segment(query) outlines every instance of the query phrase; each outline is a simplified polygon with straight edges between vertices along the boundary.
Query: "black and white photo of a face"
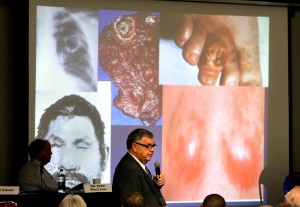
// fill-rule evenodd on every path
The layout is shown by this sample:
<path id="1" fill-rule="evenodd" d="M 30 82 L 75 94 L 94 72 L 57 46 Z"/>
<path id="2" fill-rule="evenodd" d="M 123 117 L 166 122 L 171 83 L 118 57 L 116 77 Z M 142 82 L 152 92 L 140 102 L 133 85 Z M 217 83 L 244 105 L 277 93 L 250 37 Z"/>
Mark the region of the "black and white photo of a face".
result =
<path id="1" fill-rule="evenodd" d="M 37 55 L 36 62 L 36 90 L 80 91 L 93 92 L 97 91 L 97 68 L 98 62 L 97 58 L 98 26 L 98 11 L 69 9 L 60 7 L 51 7 L 39 6 L 37 9 L 37 42 L 36 51 Z"/>
<path id="2" fill-rule="evenodd" d="M 110 161 L 111 117 L 111 101 L 110 84 L 107 82 L 98 82 L 98 88 L 101 90 L 97 92 L 84 92 L 73 94 L 58 92 L 37 92 L 36 97 L 36 115 L 35 119 L 36 137 L 48 140 L 51 145 L 52 154 L 50 162 L 45 165 L 46 170 L 56 179 L 59 173 L 59 169 L 63 168 L 66 176 L 66 187 L 70 189 L 81 183 L 88 184 L 92 184 L 92 179 L 101 178 L 101 182 L 106 183 L 110 183 Z M 71 96 L 80 96 L 81 98 L 73 98 L 66 101 L 65 97 Z M 61 110 L 68 111 L 69 109 L 70 114 L 60 113 Z M 64 104 L 57 106 L 57 101 Z M 87 104 L 78 105 L 80 101 Z M 104 129 L 98 127 L 103 124 Z M 41 134 L 37 133 L 39 128 Z M 41 121 L 43 116 L 46 117 Z M 48 111 L 49 107 L 52 110 Z"/>
<path id="3" fill-rule="evenodd" d="M 52 156 L 49 168 L 49 173 L 55 176 L 59 173 L 54 166 L 65 169 L 66 181 L 66 186 L 72 188 L 81 183 L 92 183 L 92 179 L 101 177 L 102 170 L 99 163 L 100 163 L 101 158 L 99 146 L 99 141 L 95 133 L 95 129 L 89 117 L 85 116 L 58 116 L 55 120 L 51 121 L 48 133 L 45 137 L 50 143 L 52 147 Z"/>

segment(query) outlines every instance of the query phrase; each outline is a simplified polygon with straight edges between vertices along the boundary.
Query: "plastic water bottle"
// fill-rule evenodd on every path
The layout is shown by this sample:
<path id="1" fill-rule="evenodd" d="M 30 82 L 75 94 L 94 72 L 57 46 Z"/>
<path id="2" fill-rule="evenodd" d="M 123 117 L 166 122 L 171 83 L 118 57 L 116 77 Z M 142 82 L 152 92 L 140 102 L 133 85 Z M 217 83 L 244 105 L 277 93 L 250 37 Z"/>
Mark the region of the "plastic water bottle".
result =
<path id="1" fill-rule="evenodd" d="M 65 176 L 63 168 L 62 170 L 61 168 L 59 174 L 58 179 L 57 183 L 58 181 L 58 193 L 65 193 Z"/>

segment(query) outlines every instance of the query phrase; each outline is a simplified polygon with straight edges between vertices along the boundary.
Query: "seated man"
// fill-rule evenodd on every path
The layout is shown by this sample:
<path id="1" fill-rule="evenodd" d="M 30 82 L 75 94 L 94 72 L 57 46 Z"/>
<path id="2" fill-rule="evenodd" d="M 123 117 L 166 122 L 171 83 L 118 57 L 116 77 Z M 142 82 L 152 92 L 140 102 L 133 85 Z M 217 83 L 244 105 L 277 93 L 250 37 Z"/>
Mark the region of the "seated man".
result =
<path id="1" fill-rule="evenodd" d="M 46 140 L 36 139 L 29 145 L 28 152 L 31 160 L 27 162 L 21 169 L 19 173 L 18 179 L 18 183 L 21 191 L 36 191 L 40 190 L 49 191 L 53 191 L 57 192 L 57 188 L 58 186 L 57 181 L 52 178 L 52 177 L 43 166 L 50 162 L 52 152 L 51 151 L 51 147 L 50 143 Z"/>

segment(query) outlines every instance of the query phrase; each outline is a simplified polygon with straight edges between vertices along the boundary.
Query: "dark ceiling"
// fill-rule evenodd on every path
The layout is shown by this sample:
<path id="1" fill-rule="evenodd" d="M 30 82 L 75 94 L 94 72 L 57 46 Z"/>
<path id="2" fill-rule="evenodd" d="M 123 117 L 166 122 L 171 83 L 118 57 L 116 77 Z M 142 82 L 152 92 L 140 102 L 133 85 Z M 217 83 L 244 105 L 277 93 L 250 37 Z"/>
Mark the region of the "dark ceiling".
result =
<path id="1" fill-rule="evenodd" d="M 186 1 L 195 2 L 214 3 L 220 3 L 237 4 L 254 5 L 258 5 L 275 6 L 287 6 L 296 8 L 297 10 L 300 9 L 300 2 L 297 1 L 299 0 L 174 0 L 177 1 Z M 295 2 L 296 1 L 298 2 Z"/>

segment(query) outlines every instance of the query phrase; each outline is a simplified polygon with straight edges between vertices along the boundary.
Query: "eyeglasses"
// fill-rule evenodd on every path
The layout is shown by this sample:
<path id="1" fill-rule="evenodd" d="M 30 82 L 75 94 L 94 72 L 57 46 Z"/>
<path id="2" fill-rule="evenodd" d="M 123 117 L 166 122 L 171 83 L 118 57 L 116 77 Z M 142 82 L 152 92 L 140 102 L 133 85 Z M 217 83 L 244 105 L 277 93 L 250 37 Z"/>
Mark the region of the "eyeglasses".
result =
<path id="1" fill-rule="evenodd" d="M 149 150 L 152 148 L 155 149 L 157 145 L 155 144 L 151 145 L 147 145 L 135 142 L 135 144 L 145 147 L 148 151 Z"/>

